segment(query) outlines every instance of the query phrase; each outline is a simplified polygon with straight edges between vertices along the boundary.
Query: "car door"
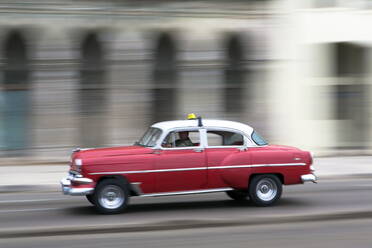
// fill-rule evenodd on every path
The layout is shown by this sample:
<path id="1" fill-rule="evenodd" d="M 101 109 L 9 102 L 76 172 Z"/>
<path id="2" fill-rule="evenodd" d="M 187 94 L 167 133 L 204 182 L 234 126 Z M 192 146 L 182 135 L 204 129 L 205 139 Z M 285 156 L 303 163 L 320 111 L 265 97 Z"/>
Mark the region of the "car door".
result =
<path id="1" fill-rule="evenodd" d="M 234 168 L 234 166 L 242 166 L 251 164 L 250 157 L 250 153 L 244 147 L 245 140 L 244 135 L 240 133 L 233 130 L 216 128 L 206 130 L 207 144 L 206 149 L 208 173 L 207 172 L 208 180 L 208 188 L 221 188 L 229 186 L 221 174 L 228 172 L 229 173 L 233 172 L 239 173 L 242 171 L 242 168 Z M 248 167 L 243 169 L 244 170 L 250 169 Z"/>
<path id="2" fill-rule="evenodd" d="M 162 143 L 161 149 L 157 152 L 158 155 L 155 161 L 155 167 L 156 173 L 155 180 L 157 192 L 165 192 L 188 191 L 204 189 L 206 188 L 207 181 L 206 156 L 204 146 L 201 137 L 202 130 L 194 128 L 192 129 L 182 129 L 170 131 Z M 187 131 L 191 136 L 192 146 L 186 144 L 185 146 L 179 147 L 175 145 L 177 140 L 173 140 L 171 145 L 169 144 L 172 134 L 175 138 L 181 132 Z"/>

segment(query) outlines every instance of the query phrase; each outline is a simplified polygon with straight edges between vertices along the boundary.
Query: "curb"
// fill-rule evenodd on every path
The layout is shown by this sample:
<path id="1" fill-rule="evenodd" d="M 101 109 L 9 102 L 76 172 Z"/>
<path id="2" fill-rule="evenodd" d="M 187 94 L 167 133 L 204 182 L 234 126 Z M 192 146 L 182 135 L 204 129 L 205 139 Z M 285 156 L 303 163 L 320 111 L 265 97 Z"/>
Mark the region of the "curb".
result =
<path id="1" fill-rule="evenodd" d="M 30 167 L 35 166 L 69 166 L 69 161 L 67 160 L 22 160 L 11 160 L 3 159 L 1 160 L 0 161 L 0 167 L 5 167 L 12 166 L 16 167 L 17 166 L 26 166 Z"/>
<path id="2" fill-rule="evenodd" d="M 307 222 L 320 222 L 336 220 L 361 219 L 368 219 L 372 218 L 372 211 L 360 211 L 358 212 L 344 212 L 325 214 L 321 214 L 297 216 L 263 217 L 265 218 L 252 218 L 248 220 L 235 220 L 231 221 L 219 220 L 182 220 L 151 223 L 146 223 L 126 225 L 113 225 L 91 226 L 81 226 L 51 227 L 35 229 L 36 228 L 9 230 L 0 230 L 0 238 L 11 238 L 34 237 L 56 236 L 97 234 L 114 233 L 147 232 L 156 231 L 179 230 L 183 229 L 206 228 L 229 227 L 260 225 L 281 224 Z"/>
<path id="3" fill-rule="evenodd" d="M 356 179 L 372 179 L 372 173 L 364 173 L 360 174 L 343 174 L 339 175 L 333 174 L 332 176 L 332 174 L 321 176 L 323 175 L 318 176 L 318 180 L 333 180 Z"/>

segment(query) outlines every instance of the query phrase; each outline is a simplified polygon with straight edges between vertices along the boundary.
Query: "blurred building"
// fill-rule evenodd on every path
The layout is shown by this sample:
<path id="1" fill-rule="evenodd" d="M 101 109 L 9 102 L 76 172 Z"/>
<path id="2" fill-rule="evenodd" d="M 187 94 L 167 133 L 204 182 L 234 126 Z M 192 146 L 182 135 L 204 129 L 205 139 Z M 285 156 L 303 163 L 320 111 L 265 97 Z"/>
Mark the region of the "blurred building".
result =
<path id="1" fill-rule="evenodd" d="M 283 15 L 279 17 L 280 29 L 274 31 L 270 39 L 273 46 L 270 55 L 272 63 L 270 74 L 271 95 L 269 99 L 273 101 L 270 108 L 271 112 L 270 117 L 277 121 L 272 127 L 279 140 L 287 140 L 292 144 L 296 144 L 317 151 L 321 154 L 332 154 L 336 153 L 351 154 L 370 154 L 372 145 L 371 110 L 372 105 L 371 96 L 371 65 L 372 59 L 370 50 L 372 43 L 372 32 L 367 28 L 366 24 L 372 21 L 372 1 L 344 1 L 340 0 L 314 1 L 286 1 L 287 5 L 278 3 Z"/>
<path id="2" fill-rule="evenodd" d="M 366 1 L 273 0 L 259 1 L 121 1 L 117 0 L 105 1 L 48 1 L 36 0 L 32 1 L 0 1 L 0 55 L 1 59 L 0 124 L 0 154 L 7 156 L 29 155 L 38 156 L 53 156 L 64 155 L 74 147 L 132 144 L 152 122 L 183 118 L 190 112 L 195 112 L 207 118 L 222 118 L 242 121 L 256 127 L 270 142 L 294 145 L 324 153 L 339 151 L 367 152 L 371 150 L 370 105 L 370 48 L 372 33 L 364 27 L 372 17 L 370 3 Z"/>

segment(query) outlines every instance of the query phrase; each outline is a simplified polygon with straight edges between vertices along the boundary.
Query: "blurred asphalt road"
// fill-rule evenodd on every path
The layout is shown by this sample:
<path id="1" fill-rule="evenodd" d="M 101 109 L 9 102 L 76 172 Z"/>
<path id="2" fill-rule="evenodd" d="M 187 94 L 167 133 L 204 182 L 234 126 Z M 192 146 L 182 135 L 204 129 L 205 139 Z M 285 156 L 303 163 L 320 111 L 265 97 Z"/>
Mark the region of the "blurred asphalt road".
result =
<path id="1" fill-rule="evenodd" d="M 0 247 L 5 248 L 31 247 L 46 248 L 84 247 L 91 248 L 116 248 L 120 247 L 141 248 L 162 248 L 166 247 L 179 248 L 214 248 L 218 247 L 231 248 L 247 248 L 251 247 L 270 248 L 286 248 L 290 247 L 315 248 L 333 247 L 342 248 L 367 248 L 371 247 L 372 220 L 367 220 L 337 221 L 317 223 L 302 223 L 274 225 L 231 227 L 196 229 L 165 231 L 111 234 L 69 236 L 49 237 L 41 237 L 8 239 L 0 240 Z"/>
<path id="2" fill-rule="evenodd" d="M 258 226 L 263 223 L 270 224 L 275 223 L 280 225 L 295 222 L 304 222 L 303 226 L 316 222 L 331 221 L 338 219 L 344 221 L 350 219 L 356 221 L 372 219 L 372 179 L 346 179 L 344 180 L 325 180 L 318 184 L 310 184 L 285 187 L 283 198 L 276 206 L 264 208 L 255 207 L 249 203 L 237 203 L 230 199 L 223 193 L 155 198 L 132 198 L 130 207 L 126 213 L 106 216 L 97 214 L 92 206 L 82 197 L 63 196 L 58 192 L 48 192 L 4 193 L 0 194 L 0 238 L 20 236 L 47 236 L 42 233 L 47 231 L 47 235 L 71 235 L 78 231 L 79 235 L 90 233 L 90 228 L 106 233 L 160 230 L 169 225 L 171 230 L 178 229 L 195 227 L 203 227 L 220 226 Z M 56 234 L 52 230 L 58 230 Z M 159 222 L 162 227 L 158 228 Z M 117 226 L 123 228 L 118 230 Z M 113 231 L 109 227 L 114 227 Z"/>

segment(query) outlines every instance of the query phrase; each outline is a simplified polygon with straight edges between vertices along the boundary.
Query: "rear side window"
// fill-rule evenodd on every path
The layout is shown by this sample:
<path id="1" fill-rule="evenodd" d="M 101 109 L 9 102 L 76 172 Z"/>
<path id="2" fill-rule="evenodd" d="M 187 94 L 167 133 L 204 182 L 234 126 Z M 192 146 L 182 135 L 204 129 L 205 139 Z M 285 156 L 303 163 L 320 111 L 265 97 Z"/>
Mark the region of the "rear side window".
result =
<path id="1" fill-rule="evenodd" d="M 240 146 L 244 144 L 244 139 L 242 134 L 226 131 L 217 131 L 211 130 L 207 132 L 208 146 Z"/>
<path id="2" fill-rule="evenodd" d="M 262 146 L 264 145 L 268 145 L 267 141 L 260 136 L 255 130 L 252 134 L 252 139 L 257 145 Z"/>

